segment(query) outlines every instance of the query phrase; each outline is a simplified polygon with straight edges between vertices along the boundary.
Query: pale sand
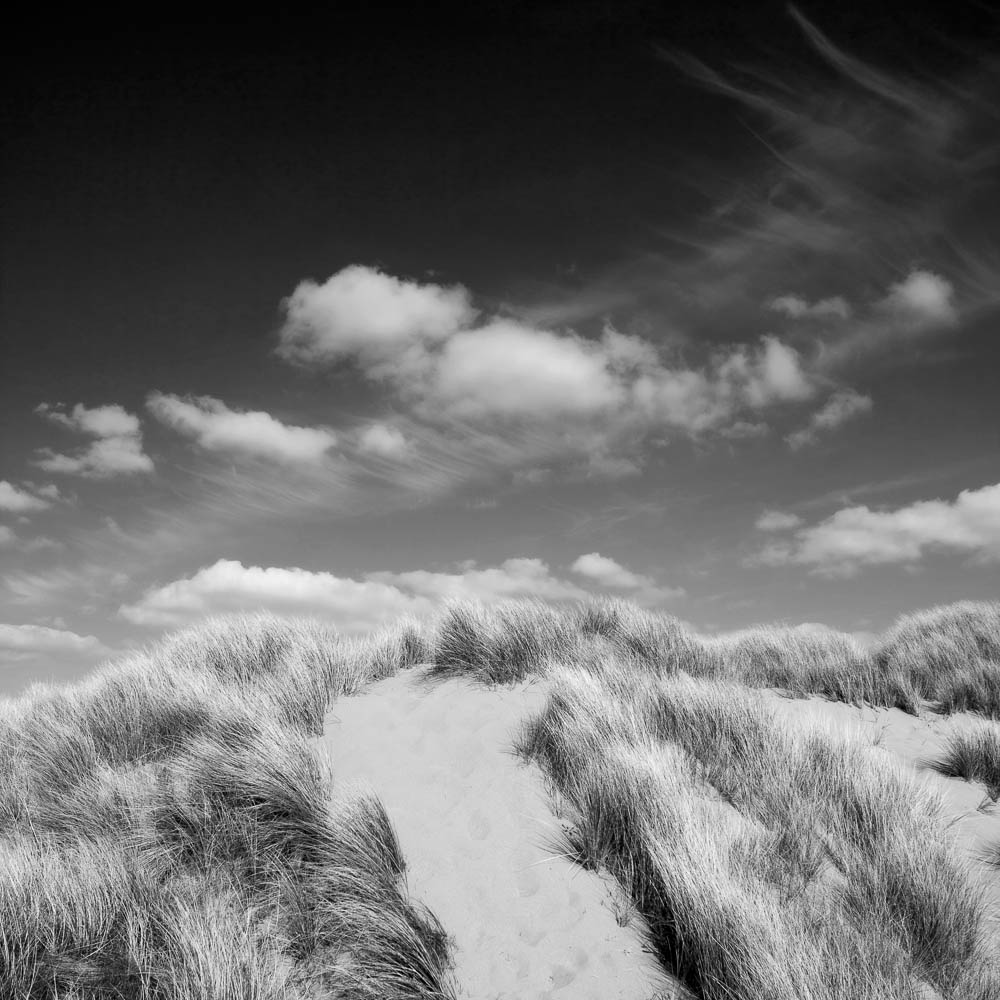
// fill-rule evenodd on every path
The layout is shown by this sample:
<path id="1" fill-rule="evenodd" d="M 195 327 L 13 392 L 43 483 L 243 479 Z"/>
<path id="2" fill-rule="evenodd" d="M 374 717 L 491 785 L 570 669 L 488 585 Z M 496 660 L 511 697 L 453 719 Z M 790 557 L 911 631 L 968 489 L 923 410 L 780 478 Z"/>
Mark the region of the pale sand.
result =
<path id="1" fill-rule="evenodd" d="M 458 679 L 428 684 L 419 668 L 377 683 L 360 695 L 339 700 L 327 716 L 317 752 L 330 756 L 336 785 L 364 783 L 381 799 L 396 829 L 407 864 L 407 883 L 411 895 L 434 912 L 454 941 L 458 996 L 483 1000 L 531 1000 L 554 997 L 593 1000 L 648 1000 L 680 996 L 652 957 L 644 952 L 639 918 L 624 928 L 616 922 L 613 884 L 555 854 L 554 839 L 559 830 L 538 772 L 511 754 L 511 738 L 519 722 L 545 702 L 542 684 L 490 689 Z"/>

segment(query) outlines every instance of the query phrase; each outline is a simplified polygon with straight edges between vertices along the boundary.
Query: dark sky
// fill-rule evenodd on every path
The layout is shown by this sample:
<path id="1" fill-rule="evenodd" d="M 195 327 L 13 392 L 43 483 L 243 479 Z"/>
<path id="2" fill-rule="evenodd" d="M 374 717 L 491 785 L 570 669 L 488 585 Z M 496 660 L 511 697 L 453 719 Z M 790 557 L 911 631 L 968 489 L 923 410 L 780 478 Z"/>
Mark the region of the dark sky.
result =
<path id="1" fill-rule="evenodd" d="M 708 628 L 776 618 L 820 620 L 862 632 L 917 604 L 986 594 L 997 583 L 989 530 L 959 544 L 923 533 L 914 558 L 849 557 L 868 585 L 815 575 L 827 553 L 809 533 L 850 503 L 895 512 L 996 483 L 996 148 L 997 14 L 991 5 L 961 0 L 938 5 L 803 3 L 800 16 L 782 3 L 477 3 L 460 10 L 422 4 L 403 14 L 382 4 L 322 19 L 247 18 L 221 23 L 42 22 L 11 37 L 4 97 L 0 479 L 27 496 L 57 484 L 61 499 L 8 510 L 0 622 L 96 637 L 103 651 L 147 635 L 117 609 L 226 558 L 250 566 L 329 572 L 339 579 L 540 557 L 553 572 L 594 550 L 687 597 L 671 609 Z M 276 358 L 285 298 L 306 278 L 320 283 L 354 264 L 418 284 L 468 288 L 483 324 L 500 315 L 595 345 L 606 323 L 669 354 L 670 371 L 709 372 L 715 394 L 725 382 L 720 352 L 752 353 L 773 333 L 801 357 L 815 414 L 832 398 L 869 400 L 822 446 L 792 449 L 786 438 L 810 419 L 808 406 L 765 421 L 763 411 L 677 416 L 658 430 L 622 418 L 598 431 L 606 475 L 580 471 L 566 428 L 446 425 L 426 408 L 443 400 L 367 374 L 348 356 L 307 373 Z M 290 426 L 331 427 L 346 443 L 365 420 L 394 420 L 421 458 L 405 483 L 381 468 L 276 475 L 202 442 L 194 448 L 148 409 L 155 391 L 270 415 Z M 119 475 L 55 468 L 45 454 L 78 454 L 92 432 L 67 422 L 75 405 L 138 414 L 151 469 Z M 946 332 L 901 341 L 890 320 L 894 288 L 916 275 L 906 294 L 930 288 L 926 325 Z M 801 534 L 762 564 L 754 521 L 766 510 L 795 511 Z M 779 295 L 846 303 L 835 340 L 816 314 L 794 317 L 765 305 Z M 869 614 L 870 596 L 896 577 L 907 582 L 896 598 Z M 23 679 L 42 667 L 19 647 L 10 669 Z"/>

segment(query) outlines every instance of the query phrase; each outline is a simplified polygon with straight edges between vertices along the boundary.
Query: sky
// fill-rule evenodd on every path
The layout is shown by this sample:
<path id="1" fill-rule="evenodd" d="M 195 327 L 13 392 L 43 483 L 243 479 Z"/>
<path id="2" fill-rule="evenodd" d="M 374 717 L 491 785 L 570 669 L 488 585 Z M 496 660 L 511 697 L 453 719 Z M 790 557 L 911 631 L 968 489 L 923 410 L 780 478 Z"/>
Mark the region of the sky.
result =
<path id="1" fill-rule="evenodd" d="M 995 599 L 1000 574 L 1000 16 L 991 4 L 811 3 L 496 2 L 397 16 L 375 4 L 329 23 L 103 25 L 92 19 L 22 34 L 2 104 L 4 132 L 0 384 L 0 694 L 16 693 L 35 680 L 68 680 L 207 615 L 257 609 L 323 617 L 350 633 L 432 611 L 448 599 L 573 601 L 610 593 L 716 633 L 765 622 L 818 622 L 866 637 L 909 611 L 963 599 Z"/>

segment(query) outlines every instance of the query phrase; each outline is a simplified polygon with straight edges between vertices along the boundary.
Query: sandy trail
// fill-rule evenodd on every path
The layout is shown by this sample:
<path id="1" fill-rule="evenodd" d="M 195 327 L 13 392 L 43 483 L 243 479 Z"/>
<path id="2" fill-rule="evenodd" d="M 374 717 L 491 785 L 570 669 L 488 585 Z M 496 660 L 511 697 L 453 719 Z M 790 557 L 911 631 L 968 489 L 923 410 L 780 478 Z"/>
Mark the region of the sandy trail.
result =
<path id="1" fill-rule="evenodd" d="M 383 802 L 396 828 L 408 866 L 407 879 L 410 893 L 435 913 L 454 940 L 459 996 L 484 1000 L 530 1000 L 559 997 L 586 1000 L 662 1000 L 679 995 L 652 957 L 645 953 L 637 919 L 627 928 L 617 924 L 612 883 L 556 855 L 554 836 L 559 830 L 538 772 L 517 759 L 510 750 L 512 735 L 521 721 L 544 703 L 545 687 L 536 683 L 492 690 L 460 679 L 428 683 L 419 667 L 378 683 L 359 696 L 340 699 L 328 714 L 316 751 L 331 758 L 337 787 L 367 784 Z"/>

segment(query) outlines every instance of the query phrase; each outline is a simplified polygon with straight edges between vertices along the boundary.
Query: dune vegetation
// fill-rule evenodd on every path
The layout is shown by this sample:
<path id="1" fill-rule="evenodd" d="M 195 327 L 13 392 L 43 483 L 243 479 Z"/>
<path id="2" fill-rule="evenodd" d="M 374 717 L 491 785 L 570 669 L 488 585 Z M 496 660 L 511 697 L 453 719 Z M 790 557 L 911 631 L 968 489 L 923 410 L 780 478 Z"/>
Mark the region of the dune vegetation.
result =
<path id="1" fill-rule="evenodd" d="M 390 662 L 398 666 L 403 627 L 394 633 L 395 645 L 376 638 L 361 652 L 319 625 L 260 617 L 205 624 L 72 687 L 38 687 L 2 706 L 0 738 L 0 996 L 15 998 L 130 998 L 156 1000 L 296 1000 L 313 997 L 374 998 L 441 998 L 451 996 L 447 938 L 434 917 L 406 897 L 405 864 L 390 821 L 377 801 L 364 797 L 331 805 L 331 790 L 306 740 L 320 730 L 330 696 L 355 690 Z"/>
<path id="2" fill-rule="evenodd" d="M 981 1000 L 1000 995 L 999 955 L 984 933 L 984 898 L 969 877 L 934 794 L 867 743 L 776 720 L 761 689 L 916 711 L 978 713 L 981 727 L 955 736 L 934 768 L 997 789 L 1000 704 L 1000 605 L 964 603 L 905 617 L 869 647 L 824 627 L 762 627 L 722 636 L 702 636 L 676 619 L 609 600 L 578 606 L 452 603 L 431 621 L 404 620 L 366 637 L 344 637 L 317 623 L 256 616 L 207 621 L 70 686 L 36 686 L 0 708 L 0 997 L 303 1000 L 307 998 L 441 998 L 455 996 L 447 929 L 406 892 L 404 856 L 383 807 L 370 796 L 343 799 L 309 748 L 332 701 L 409 666 L 429 664 L 429 678 L 465 677 L 491 685 L 538 678 L 547 685 L 547 704 L 523 726 L 516 748 L 544 772 L 562 822 L 562 853 L 616 878 L 664 967 L 704 1000 L 942 997 Z"/>
<path id="3" fill-rule="evenodd" d="M 933 769 L 949 777 L 958 777 L 984 785 L 991 800 L 996 801 L 1000 798 L 1000 725 L 994 722 L 981 722 L 969 730 L 952 732 L 949 736 L 941 756 L 928 762 Z"/>

